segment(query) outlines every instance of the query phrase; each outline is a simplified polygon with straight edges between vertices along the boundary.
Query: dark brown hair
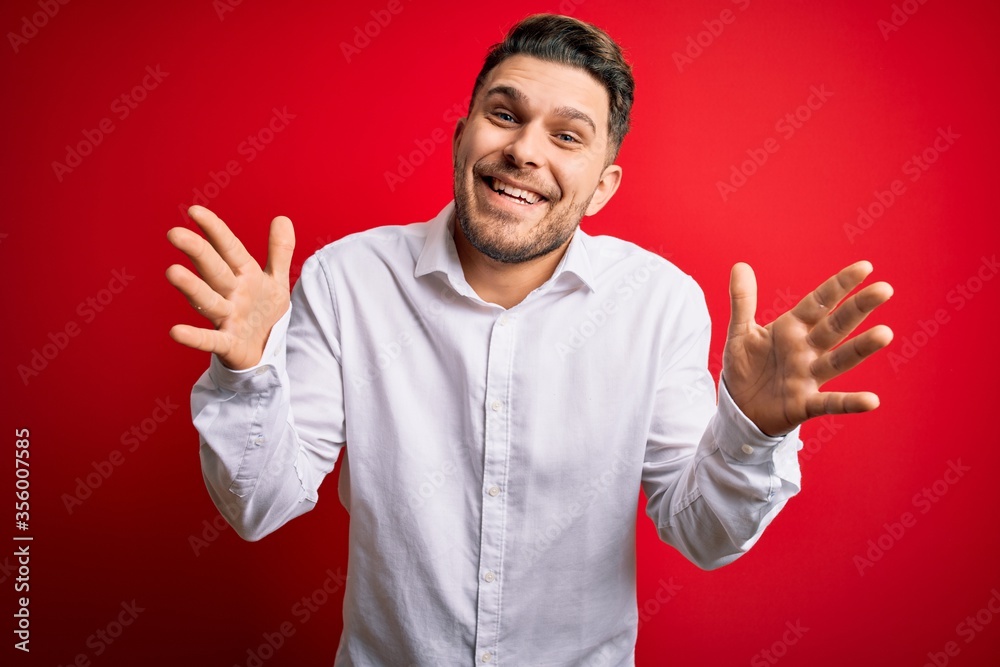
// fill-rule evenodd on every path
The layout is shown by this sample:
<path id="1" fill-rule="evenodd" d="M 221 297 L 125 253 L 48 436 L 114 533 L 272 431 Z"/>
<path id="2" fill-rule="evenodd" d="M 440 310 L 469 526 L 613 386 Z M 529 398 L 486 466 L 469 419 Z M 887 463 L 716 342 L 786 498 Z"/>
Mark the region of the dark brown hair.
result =
<path id="1" fill-rule="evenodd" d="M 535 14 L 524 19 L 512 27 L 501 42 L 492 46 L 488 52 L 474 85 L 470 113 L 477 94 L 491 71 L 510 56 L 523 55 L 583 69 L 604 86 L 609 96 L 609 148 L 608 165 L 615 160 L 629 128 L 630 113 L 634 97 L 634 81 L 630 65 L 625 61 L 620 47 L 602 29 L 571 17 L 552 14 Z"/>

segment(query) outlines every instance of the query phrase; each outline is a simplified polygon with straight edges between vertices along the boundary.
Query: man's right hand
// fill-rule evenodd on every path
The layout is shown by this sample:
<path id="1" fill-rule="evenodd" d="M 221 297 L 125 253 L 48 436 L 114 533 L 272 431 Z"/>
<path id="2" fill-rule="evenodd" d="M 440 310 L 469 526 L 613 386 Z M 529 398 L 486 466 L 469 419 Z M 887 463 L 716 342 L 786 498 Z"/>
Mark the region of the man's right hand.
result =
<path id="1" fill-rule="evenodd" d="M 169 242 L 188 256 L 201 276 L 180 265 L 171 265 L 166 272 L 167 280 L 183 294 L 195 309 L 212 323 L 214 329 L 202 328 L 181 324 L 171 327 L 170 336 L 178 343 L 219 356 L 224 365 L 234 370 L 251 368 L 260 362 L 271 328 L 287 311 L 290 301 L 289 272 L 294 246 L 294 231 L 290 218 L 279 216 L 273 219 L 270 228 L 267 265 L 263 270 L 223 221 L 208 209 L 193 205 L 187 212 L 205 234 L 205 238 L 186 228 L 173 228 L 167 234 Z"/>

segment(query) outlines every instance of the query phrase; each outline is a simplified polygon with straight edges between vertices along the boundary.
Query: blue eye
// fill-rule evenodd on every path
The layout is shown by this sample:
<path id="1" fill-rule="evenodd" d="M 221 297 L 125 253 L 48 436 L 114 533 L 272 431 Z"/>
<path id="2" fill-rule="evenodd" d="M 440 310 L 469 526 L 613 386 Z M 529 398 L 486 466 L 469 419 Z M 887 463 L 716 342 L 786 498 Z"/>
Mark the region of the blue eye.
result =
<path id="1" fill-rule="evenodd" d="M 511 114 L 504 112 L 500 111 L 495 113 L 498 118 L 506 122 L 514 122 L 514 118 Z"/>
<path id="2" fill-rule="evenodd" d="M 560 139 L 566 138 L 563 140 L 567 143 L 576 142 L 577 140 L 571 135 L 567 135 L 569 134 L 562 133 L 557 135 Z"/>

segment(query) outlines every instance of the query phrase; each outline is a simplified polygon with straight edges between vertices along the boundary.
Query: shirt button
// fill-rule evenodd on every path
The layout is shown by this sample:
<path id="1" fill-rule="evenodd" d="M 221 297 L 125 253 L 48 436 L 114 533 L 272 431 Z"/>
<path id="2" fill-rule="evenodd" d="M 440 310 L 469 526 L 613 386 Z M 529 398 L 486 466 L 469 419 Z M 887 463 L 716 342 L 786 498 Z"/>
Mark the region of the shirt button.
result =
<path id="1" fill-rule="evenodd" d="M 502 406 L 502 402 L 498 400 L 494 400 L 491 405 L 493 411 L 498 411 L 500 410 Z"/>
<path id="2" fill-rule="evenodd" d="M 488 494 L 493 497 L 495 497 L 500 493 L 500 489 L 498 486 L 494 485 L 488 489 Z"/>
<path id="3" fill-rule="evenodd" d="M 493 572 L 488 570 L 484 575 L 484 579 L 487 583 L 491 583 L 495 580 L 495 576 Z"/>
<path id="4" fill-rule="evenodd" d="M 743 444 L 741 448 L 744 453 L 748 455 L 752 454 L 754 452 L 754 448 L 751 445 L 747 444 Z"/>
<path id="5" fill-rule="evenodd" d="M 498 321 L 498 323 L 502 326 L 506 326 L 508 319 L 506 315 L 501 315 L 501 316 Z"/>
<path id="6" fill-rule="evenodd" d="M 256 368 L 255 374 L 257 375 L 261 375 L 267 373 L 269 367 L 263 366 L 257 369 Z"/>
<path id="7" fill-rule="evenodd" d="M 485 664 L 486 663 L 490 662 L 492 659 L 492 655 L 491 653 L 487 651 L 482 654 L 482 660 Z"/>
<path id="8" fill-rule="evenodd" d="M 257 445 L 261 445 L 264 441 L 264 437 L 262 436 L 258 436 L 254 439 L 254 443 Z"/>

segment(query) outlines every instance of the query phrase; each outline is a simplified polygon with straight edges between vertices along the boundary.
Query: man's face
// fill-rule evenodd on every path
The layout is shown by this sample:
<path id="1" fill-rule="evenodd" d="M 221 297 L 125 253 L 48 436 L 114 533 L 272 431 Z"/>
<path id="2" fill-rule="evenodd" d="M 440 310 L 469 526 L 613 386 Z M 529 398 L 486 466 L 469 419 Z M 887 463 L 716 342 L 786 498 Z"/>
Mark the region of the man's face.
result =
<path id="1" fill-rule="evenodd" d="M 460 120 L 454 136 L 454 184 L 457 220 L 470 243 L 479 251 L 497 261 L 508 263 L 526 262 L 558 249 L 569 240 L 583 216 L 598 212 L 616 191 L 622 171 L 617 165 L 605 166 L 610 150 L 608 130 L 609 98 L 605 88 L 585 70 L 521 55 L 510 57 L 492 70 L 477 95 L 468 118 Z"/>

